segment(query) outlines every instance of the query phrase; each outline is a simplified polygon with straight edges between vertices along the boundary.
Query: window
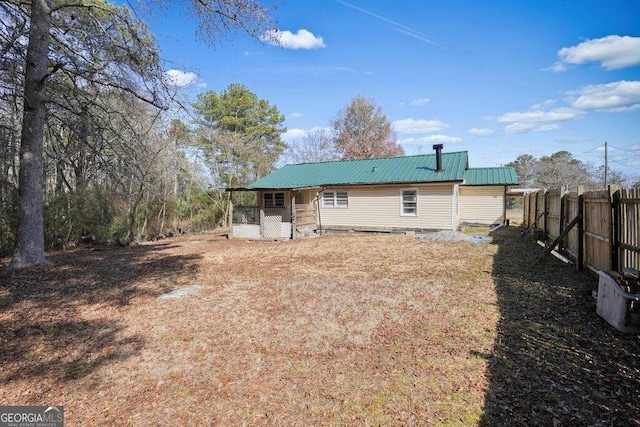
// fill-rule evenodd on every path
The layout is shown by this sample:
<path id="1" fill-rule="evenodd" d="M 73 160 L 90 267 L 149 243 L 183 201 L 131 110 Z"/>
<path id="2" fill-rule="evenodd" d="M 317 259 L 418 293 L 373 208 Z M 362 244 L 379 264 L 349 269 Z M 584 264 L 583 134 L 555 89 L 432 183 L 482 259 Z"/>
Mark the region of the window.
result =
<path id="1" fill-rule="evenodd" d="M 417 190 L 402 190 L 401 195 L 401 216 L 417 216 Z"/>
<path id="2" fill-rule="evenodd" d="M 348 207 L 348 193 L 346 192 L 336 192 L 336 205 L 337 207 L 346 208 Z"/>
<path id="3" fill-rule="evenodd" d="M 334 192 L 332 192 L 324 191 L 322 197 L 322 206 L 325 207 L 333 207 L 335 206 L 334 201 Z"/>
<path id="4" fill-rule="evenodd" d="M 263 200 L 264 198 L 264 207 L 268 208 L 269 207 L 283 207 L 285 206 L 284 201 L 284 193 L 280 192 L 281 193 L 264 193 Z"/>
<path id="5" fill-rule="evenodd" d="M 344 191 L 324 191 L 322 195 L 322 206 L 327 207 L 348 208 L 348 192 Z"/>

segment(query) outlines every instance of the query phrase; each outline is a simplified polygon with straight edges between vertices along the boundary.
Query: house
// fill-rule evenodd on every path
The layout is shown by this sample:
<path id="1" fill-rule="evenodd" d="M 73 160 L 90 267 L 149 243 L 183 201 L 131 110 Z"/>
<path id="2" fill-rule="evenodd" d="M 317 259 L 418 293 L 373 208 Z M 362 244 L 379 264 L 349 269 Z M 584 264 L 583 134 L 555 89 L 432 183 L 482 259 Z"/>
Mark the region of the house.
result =
<path id="1" fill-rule="evenodd" d="M 435 154 L 372 159 L 324 162 L 287 165 L 243 188 L 227 189 L 231 192 L 242 191 L 256 191 L 257 206 L 229 206 L 230 238 L 294 239 L 323 232 L 345 230 L 354 231 L 392 232 L 398 230 L 454 230 L 464 224 L 499 224 L 505 221 L 507 187 L 518 183 L 515 171 L 512 167 L 469 168 L 467 151 L 442 153 L 442 145 L 434 145 Z"/>

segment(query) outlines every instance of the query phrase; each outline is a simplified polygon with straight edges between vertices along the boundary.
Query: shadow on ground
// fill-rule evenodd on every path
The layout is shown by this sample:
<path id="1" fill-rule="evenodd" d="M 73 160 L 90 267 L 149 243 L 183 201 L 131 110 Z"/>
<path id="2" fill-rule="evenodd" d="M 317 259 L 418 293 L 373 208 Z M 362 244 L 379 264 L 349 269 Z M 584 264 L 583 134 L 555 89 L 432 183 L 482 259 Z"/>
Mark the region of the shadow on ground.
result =
<path id="1" fill-rule="evenodd" d="M 512 227 L 501 230 L 493 239 L 498 246 L 493 272 L 501 315 L 493 355 L 487 355 L 490 373 L 484 413 L 480 425 L 484 426 L 521 425 L 640 425 L 640 340 L 637 336 L 619 333 L 596 314 L 596 304 L 591 292 L 597 289 L 597 278 L 586 272 L 580 272 L 550 256 L 542 264 L 532 265 L 544 250 L 528 237 L 522 237 L 517 229 Z"/>
<path id="2" fill-rule="evenodd" d="M 172 244 L 165 242 L 152 246 L 84 248 L 73 252 L 58 252 L 47 255 L 55 266 L 9 271 L 3 266 L 0 270 L 0 390 L 16 381 L 48 378 L 57 381 L 69 381 L 84 377 L 108 362 L 125 359 L 138 352 L 145 344 L 143 337 L 126 333 L 117 316 L 118 311 L 124 310 L 133 298 L 147 296 L 155 297 L 176 287 L 172 280 L 172 273 L 196 270 L 198 256 L 166 256 L 163 250 Z"/>

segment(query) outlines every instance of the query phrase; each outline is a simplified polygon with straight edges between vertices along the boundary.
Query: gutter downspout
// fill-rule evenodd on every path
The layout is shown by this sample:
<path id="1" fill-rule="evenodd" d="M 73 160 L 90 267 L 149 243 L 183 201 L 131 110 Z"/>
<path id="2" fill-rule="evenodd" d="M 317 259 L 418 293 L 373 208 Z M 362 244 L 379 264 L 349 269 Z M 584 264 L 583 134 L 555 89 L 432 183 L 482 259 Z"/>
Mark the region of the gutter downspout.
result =
<path id="1" fill-rule="evenodd" d="M 321 200 L 320 196 L 325 189 L 326 188 L 320 188 L 322 189 L 318 192 L 316 194 L 317 211 L 318 223 L 319 230 L 321 235 L 324 234 L 323 231 L 322 226 L 321 215 L 321 211 L 320 206 Z"/>

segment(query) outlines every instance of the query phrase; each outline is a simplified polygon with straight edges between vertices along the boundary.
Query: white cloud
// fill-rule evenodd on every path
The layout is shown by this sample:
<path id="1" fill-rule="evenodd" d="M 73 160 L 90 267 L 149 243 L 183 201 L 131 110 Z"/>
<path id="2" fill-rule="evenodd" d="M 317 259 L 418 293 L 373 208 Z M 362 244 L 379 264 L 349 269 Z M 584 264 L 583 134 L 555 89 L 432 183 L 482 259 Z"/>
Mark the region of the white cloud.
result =
<path id="1" fill-rule="evenodd" d="M 323 48 L 327 47 L 324 43 L 323 38 L 315 35 L 306 29 L 299 29 L 295 34 L 287 30 L 284 31 L 274 30 L 269 31 L 263 34 L 261 38 L 263 41 L 289 49 L 314 49 Z"/>
<path id="2" fill-rule="evenodd" d="M 560 72 L 566 70 L 568 65 L 578 65 L 590 62 L 599 62 L 604 69 L 611 70 L 640 65 L 640 37 L 610 35 L 602 38 L 588 40 L 575 46 L 560 49 L 557 54 L 559 60 L 549 70 Z"/>
<path id="3" fill-rule="evenodd" d="M 503 114 L 497 118 L 497 122 L 514 122 L 533 123 L 531 124 L 553 121 L 562 121 L 572 119 L 582 114 L 582 112 L 571 108 L 563 107 L 546 111 L 539 109 L 535 109 L 525 112 L 511 112 Z"/>
<path id="4" fill-rule="evenodd" d="M 288 115 L 289 118 L 294 119 L 301 118 L 305 116 L 301 113 L 297 112 L 293 112 Z"/>
<path id="5" fill-rule="evenodd" d="M 556 123 L 550 123 L 552 124 L 547 124 L 535 127 L 532 130 L 535 132 L 545 132 L 557 129 L 560 126 Z"/>
<path id="6" fill-rule="evenodd" d="M 192 72 L 185 72 L 177 69 L 173 69 L 165 72 L 169 84 L 180 87 L 185 87 L 190 85 L 196 82 L 197 78 L 196 74 Z"/>
<path id="7" fill-rule="evenodd" d="M 417 106 L 425 104 L 429 102 L 429 98 L 420 98 L 410 101 L 410 105 Z"/>
<path id="8" fill-rule="evenodd" d="M 461 138 L 452 136 L 437 134 L 435 135 L 429 135 L 424 137 L 418 138 L 410 138 L 399 141 L 402 145 L 417 145 L 433 143 L 459 143 L 465 141 Z"/>
<path id="9" fill-rule="evenodd" d="M 472 128 L 468 130 L 468 133 L 475 136 L 484 137 L 492 136 L 495 132 L 491 129 L 487 128 Z"/>
<path id="10" fill-rule="evenodd" d="M 533 123 L 521 122 L 516 122 L 506 126 L 504 130 L 508 133 L 525 133 L 530 131 L 537 132 L 545 132 L 553 130 L 559 128 L 559 125 L 556 123 L 543 124 L 539 125 Z"/>
<path id="11" fill-rule="evenodd" d="M 525 133 L 531 130 L 535 127 L 535 125 L 530 123 L 515 122 L 515 123 L 510 124 L 505 127 L 505 132 L 510 133 Z"/>
<path id="12" fill-rule="evenodd" d="M 582 116 L 585 112 L 574 108 L 562 107 L 545 111 L 544 109 L 539 108 L 541 104 L 537 104 L 532 110 L 524 112 L 510 112 L 499 116 L 496 120 L 502 123 L 510 123 L 505 127 L 505 131 L 509 133 L 524 133 L 529 131 L 542 132 L 559 128 L 558 122 L 569 120 Z"/>
<path id="13" fill-rule="evenodd" d="M 593 85 L 589 85 L 568 93 L 573 108 L 581 110 L 596 110 L 610 112 L 620 112 L 634 110 L 640 108 L 640 81 L 620 81 L 605 84 Z"/>
<path id="14" fill-rule="evenodd" d="M 302 129 L 292 128 L 294 129 L 289 129 L 281 136 L 283 141 L 287 143 L 290 143 L 305 136 L 308 132 Z"/>
<path id="15" fill-rule="evenodd" d="M 535 104 L 531 107 L 534 110 L 538 110 L 553 107 L 551 106 L 555 105 L 555 101 L 553 100 L 547 100 L 541 103 Z"/>
<path id="16" fill-rule="evenodd" d="M 538 132 L 546 132 L 559 128 L 560 122 L 582 117 L 590 110 L 609 112 L 622 112 L 640 109 L 640 81 L 620 81 L 611 83 L 585 86 L 573 91 L 567 92 L 566 100 L 571 103 L 571 107 L 547 108 L 552 106 L 555 102 L 549 101 L 534 105 L 529 111 L 519 112 L 508 112 L 496 118 L 497 122 L 506 123 L 505 131 L 509 133 L 523 133 L 531 131 Z"/>
<path id="17" fill-rule="evenodd" d="M 430 133 L 437 132 L 449 127 L 449 125 L 438 120 L 428 120 L 422 119 L 416 120 L 412 118 L 397 120 L 392 123 L 394 130 L 399 133 L 407 133 L 411 134 Z"/>

